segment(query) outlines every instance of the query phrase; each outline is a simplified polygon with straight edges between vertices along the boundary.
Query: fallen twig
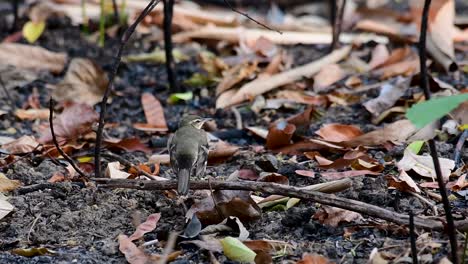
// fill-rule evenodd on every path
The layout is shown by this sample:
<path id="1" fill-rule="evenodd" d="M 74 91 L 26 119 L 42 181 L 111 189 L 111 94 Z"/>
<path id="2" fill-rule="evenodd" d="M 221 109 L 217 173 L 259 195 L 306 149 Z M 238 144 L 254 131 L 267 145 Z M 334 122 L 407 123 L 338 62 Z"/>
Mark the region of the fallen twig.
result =
<path id="1" fill-rule="evenodd" d="M 360 213 L 392 222 L 403 225 L 409 225 L 409 216 L 385 209 L 381 207 L 350 199 L 335 196 L 335 195 L 318 192 L 296 187 L 264 182 L 238 181 L 234 182 L 228 181 L 199 181 L 192 181 L 190 187 L 192 190 L 203 189 L 209 189 L 210 185 L 215 190 L 223 189 L 226 190 L 235 190 L 258 191 L 268 194 L 274 194 L 303 199 L 311 200 L 315 202 L 340 208 Z M 142 190 L 168 190 L 177 188 L 177 181 L 154 181 L 96 178 L 94 179 L 100 188 L 126 188 Z M 415 217 L 415 227 L 431 230 L 444 230 L 444 224 L 437 220 L 419 217 Z M 456 222 L 461 230 L 468 227 L 468 220 Z"/>
<path id="2" fill-rule="evenodd" d="M 163 264 L 167 263 L 168 257 L 169 255 L 173 250 L 175 246 L 176 241 L 179 234 L 178 232 L 172 232 L 169 234 L 169 238 L 167 242 L 162 255 L 159 261 L 158 260 L 158 264 Z"/>
<path id="3" fill-rule="evenodd" d="M 449 237 L 451 249 L 451 260 L 453 264 L 458 264 L 456 230 L 454 224 L 453 215 L 452 217 L 450 202 L 447 195 L 444 179 L 442 175 L 435 142 L 433 139 L 429 139 L 428 142 L 431 156 L 433 161 L 440 193 L 442 197 L 442 202 L 446 217 L 447 225 L 446 231 L 447 231 Z M 427 30 L 429 11 L 431 3 L 431 0 L 425 0 L 422 13 L 420 37 L 419 42 L 419 53 L 421 78 L 420 79 L 420 86 L 424 93 L 426 101 L 431 99 L 431 93 L 429 87 L 428 75 L 426 61 L 427 57 L 426 50 L 426 40 Z"/>
<path id="4" fill-rule="evenodd" d="M 70 156 L 69 156 L 63 151 L 58 142 L 55 134 L 53 122 L 53 113 L 54 103 L 52 98 L 50 98 L 49 105 L 49 124 L 53 142 L 57 150 L 60 154 L 73 168 L 83 179 L 87 179 L 88 178 L 84 172 L 79 168 L 71 158 Z"/>
<path id="5" fill-rule="evenodd" d="M 104 127 L 107 108 L 107 102 L 110 92 L 112 88 L 115 77 L 121 61 L 122 52 L 126 44 L 138 25 L 143 19 L 161 0 L 151 0 L 146 7 L 140 14 L 133 24 L 125 31 L 121 39 L 119 48 L 117 54 L 114 58 L 113 67 L 109 77 L 109 81 L 105 91 L 100 105 L 101 109 L 99 120 L 98 128 L 96 133 L 95 154 L 95 177 L 101 177 L 101 164 L 100 160 L 101 156 L 101 150 L 103 129 Z"/>

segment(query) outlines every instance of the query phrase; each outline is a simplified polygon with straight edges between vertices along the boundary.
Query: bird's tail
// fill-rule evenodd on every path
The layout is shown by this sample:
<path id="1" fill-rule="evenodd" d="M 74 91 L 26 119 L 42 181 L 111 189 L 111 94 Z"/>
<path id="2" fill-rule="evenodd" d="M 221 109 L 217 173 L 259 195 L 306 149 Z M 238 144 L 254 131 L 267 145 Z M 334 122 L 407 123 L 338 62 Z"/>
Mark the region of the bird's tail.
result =
<path id="1" fill-rule="evenodd" d="M 179 195 L 187 195 L 189 190 L 190 171 L 189 169 L 180 169 L 178 173 L 178 191 Z"/>

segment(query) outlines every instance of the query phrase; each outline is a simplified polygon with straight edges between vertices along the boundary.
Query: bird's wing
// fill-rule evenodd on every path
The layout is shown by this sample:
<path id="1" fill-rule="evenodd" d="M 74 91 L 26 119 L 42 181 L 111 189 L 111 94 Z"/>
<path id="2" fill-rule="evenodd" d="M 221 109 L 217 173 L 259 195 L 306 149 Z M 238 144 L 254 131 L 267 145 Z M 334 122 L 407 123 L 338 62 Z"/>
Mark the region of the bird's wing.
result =
<path id="1" fill-rule="evenodd" d="M 197 178 L 201 178 L 204 176 L 207 163 L 209 148 L 208 144 L 200 144 L 198 152 L 198 157 L 196 163 L 196 176 Z"/>
<path id="2" fill-rule="evenodd" d="M 173 142 L 174 134 L 173 134 L 169 137 L 167 146 L 170 157 L 170 163 L 175 173 L 177 170 L 177 161 L 175 153 L 176 148 L 176 144 L 173 144 Z"/>

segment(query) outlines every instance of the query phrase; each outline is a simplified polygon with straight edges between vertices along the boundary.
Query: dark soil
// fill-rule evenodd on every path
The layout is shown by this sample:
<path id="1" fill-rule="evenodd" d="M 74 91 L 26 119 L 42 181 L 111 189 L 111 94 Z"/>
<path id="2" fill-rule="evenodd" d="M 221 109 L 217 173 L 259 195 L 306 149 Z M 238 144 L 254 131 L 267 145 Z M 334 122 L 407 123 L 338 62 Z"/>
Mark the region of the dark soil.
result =
<path id="1" fill-rule="evenodd" d="M 9 195 L 9 202 L 16 207 L 12 213 L 0 221 L 0 263 L 125 263 L 125 258 L 118 250 L 117 235 L 122 234 L 130 235 L 135 229 L 134 221 L 141 222 L 152 213 L 161 212 L 162 216 L 156 230 L 145 235 L 144 240 L 148 241 L 157 238 L 164 240 L 169 232 L 183 229 L 184 222 L 183 211 L 175 202 L 158 192 L 117 189 L 113 190 L 97 189 L 91 185 L 85 186 L 81 183 L 59 183 L 55 186 L 25 193 L 19 190 Z M 275 263 L 285 263 L 289 260 L 298 261 L 305 252 L 321 254 L 338 263 L 366 263 L 373 248 L 394 247 L 393 253 L 399 255 L 408 251 L 409 243 L 407 229 L 375 219 L 369 219 L 366 224 L 343 224 L 336 228 L 328 227 L 310 218 L 320 206 L 306 200 L 298 205 L 286 211 L 264 211 L 260 220 L 246 224 L 251 239 L 270 239 L 287 241 L 295 245 L 295 249 L 289 254 L 275 259 Z M 139 137 L 153 148 L 153 154 L 164 149 L 156 143 L 159 138 L 133 129 L 131 124 L 144 121 L 144 116 L 140 101 L 140 94 L 147 91 L 154 94 L 163 104 L 169 128 L 173 132 L 181 115 L 187 112 L 214 117 L 219 130 L 235 129 L 235 118 L 230 110 L 214 110 L 214 97 L 200 97 L 200 89 L 194 89 L 196 99 L 187 104 L 172 105 L 164 103 L 169 96 L 164 65 L 136 64 L 124 64 L 119 70 L 115 85 L 118 96 L 114 95 L 108 111 L 108 122 L 119 122 L 119 128 L 107 131 L 110 135 L 120 138 Z M 71 57 L 85 57 L 93 59 L 107 71 L 111 69 L 113 57 L 117 51 L 118 43 L 115 39 L 107 39 L 105 48 L 99 48 L 85 39 L 78 28 L 69 25 L 67 21 L 55 21 L 47 29 L 37 44 L 50 50 L 66 52 Z M 359 200 L 403 213 L 412 210 L 417 213 L 424 213 L 429 208 L 417 198 L 389 189 L 383 176 L 375 177 L 366 176 L 353 179 L 353 187 L 337 195 Z M 32 155 L 17 162 L 3 171 L 9 179 L 20 180 L 25 186 L 47 182 L 56 171 L 64 171 L 63 167 L 52 161 L 39 155 Z M 376 127 L 369 123 L 370 114 L 359 104 L 348 106 L 333 106 L 323 110 L 323 116 L 309 127 L 310 135 L 324 123 L 355 124 L 366 132 Z M 46 74 L 32 83 L 10 91 L 18 108 L 22 106 L 34 89 L 38 89 L 42 105 L 46 106 L 50 92 L 45 88 L 45 83 L 56 83 L 63 77 Z M 236 170 L 252 164 L 269 153 L 257 154 L 246 151 L 219 165 L 209 167 L 206 174 L 225 178 Z M 326 181 L 320 178 L 313 179 L 296 175 L 294 171 L 298 169 L 310 169 L 318 171 L 313 162 L 299 164 L 287 161 L 290 157 L 279 158 L 278 173 L 287 176 L 292 185 L 301 186 Z M 34 135 L 32 122 L 18 120 L 12 115 L 5 115 L 0 122 L 0 134 L 15 137 L 23 135 Z M 302 64 L 317 58 L 326 52 L 327 47 L 298 46 L 290 49 L 297 58 L 296 63 Z M 175 263 L 209 263 L 207 252 L 188 247 Z M 44 247 L 56 251 L 56 254 L 27 258 L 9 253 L 13 248 Z M 182 81 L 201 70 L 193 59 L 177 65 L 177 80 Z M 225 139 L 246 149 L 250 145 L 263 145 L 263 141 L 248 133 L 243 133 L 243 138 Z M 125 53 L 148 52 L 154 44 L 144 47 L 145 40 L 139 37 L 130 42 Z M 443 245 L 433 253 L 435 260 L 447 254 L 447 237 L 440 233 L 432 233 L 434 239 Z M 246 123 L 267 125 L 257 115 L 246 108 L 241 108 L 241 114 Z M 371 152 L 375 158 L 382 159 L 386 155 L 392 155 L 395 159 L 401 157 L 404 145 L 389 152 L 378 150 Z M 440 156 L 453 157 L 455 142 L 439 143 Z M 141 153 L 120 153 L 130 160 L 146 161 L 147 157 Z M 455 214 L 467 217 L 468 203 L 457 203 Z M 280 117 L 288 117 L 302 110 L 298 109 L 293 112 L 286 111 L 266 112 L 261 115 L 273 114 Z M 160 175 L 168 178 L 173 177 L 168 167 L 163 165 Z M 6 130 L 12 127 L 17 131 L 13 134 L 7 134 Z M 342 236 L 347 229 L 354 232 L 348 237 Z M 221 255 L 216 255 L 225 263 L 231 263 Z M 5 97 L 0 99 L 0 105 L 7 104 Z M 463 160 L 468 161 L 468 153 L 464 152 Z M 151 248 L 154 252 L 161 253 L 161 249 Z"/>

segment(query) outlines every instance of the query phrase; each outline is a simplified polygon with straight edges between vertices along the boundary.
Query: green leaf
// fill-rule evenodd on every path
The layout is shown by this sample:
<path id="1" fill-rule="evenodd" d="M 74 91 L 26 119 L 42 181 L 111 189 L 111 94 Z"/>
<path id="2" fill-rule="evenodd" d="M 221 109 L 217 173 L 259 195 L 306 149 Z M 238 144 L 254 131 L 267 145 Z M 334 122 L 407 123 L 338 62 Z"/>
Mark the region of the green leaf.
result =
<path id="1" fill-rule="evenodd" d="M 170 104 L 171 103 L 174 104 L 180 101 L 187 101 L 192 99 L 193 97 L 193 93 L 189 91 L 190 92 L 181 93 L 177 93 L 171 94 L 168 100 Z"/>
<path id="2" fill-rule="evenodd" d="M 468 93 L 451 96 L 432 99 L 424 102 L 413 105 L 406 113 L 406 117 L 418 128 L 422 128 L 434 121 L 442 117 L 457 107 L 461 103 L 468 100 Z"/>
<path id="3" fill-rule="evenodd" d="M 45 28 L 45 22 L 37 22 L 37 23 L 30 21 L 29 21 L 23 26 L 22 33 L 24 38 L 30 43 L 34 43 L 42 34 Z"/>
<path id="4" fill-rule="evenodd" d="M 411 150 L 413 153 L 418 154 L 420 151 L 425 142 L 421 140 L 418 140 L 413 142 L 407 146 L 407 149 Z"/>
<path id="5" fill-rule="evenodd" d="M 222 238 L 221 243 L 223 247 L 224 254 L 230 259 L 234 261 L 242 262 L 247 263 L 254 262 L 256 254 L 256 253 L 249 248 L 245 245 L 239 240 L 233 237 L 227 237 L 223 239 Z"/>
<path id="6" fill-rule="evenodd" d="M 290 198 L 287 203 L 286 206 L 287 210 L 288 209 L 294 206 L 300 202 L 300 199 L 298 198 Z"/>

